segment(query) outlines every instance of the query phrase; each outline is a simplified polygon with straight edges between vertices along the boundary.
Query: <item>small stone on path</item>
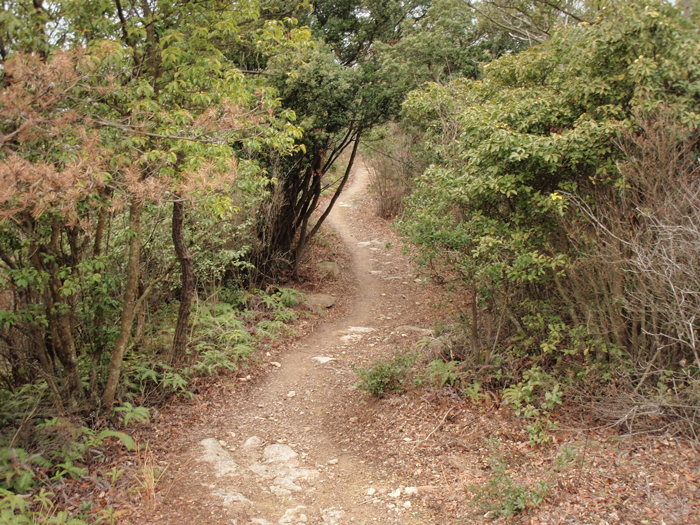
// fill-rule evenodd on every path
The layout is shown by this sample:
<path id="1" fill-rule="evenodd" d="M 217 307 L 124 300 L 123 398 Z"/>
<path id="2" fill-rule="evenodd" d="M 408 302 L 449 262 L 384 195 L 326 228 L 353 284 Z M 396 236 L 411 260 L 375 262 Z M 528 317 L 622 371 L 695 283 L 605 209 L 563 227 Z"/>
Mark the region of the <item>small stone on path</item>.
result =
<path id="1" fill-rule="evenodd" d="M 317 269 L 321 271 L 324 275 L 324 277 L 329 275 L 333 277 L 337 277 L 340 272 L 337 262 L 321 262 L 316 265 Z"/>
<path id="2" fill-rule="evenodd" d="M 394 491 L 389 493 L 388 495 L 393 498 L 398 498 L 401 494 L 401 490 L 402 489 L 398 488 Z"/>
<path id="3" fill-rule="evenodd" d="M 257 436 L 250 436 L 244 443 L 240 448 L 249 449 L 257 450 L 262 444 L 262 439 Z"/>
<path id="4" fill-rule="evenodd" d="M 328 461 L 329 466 L 330 465 L 334 465 L 338 464 L 339 460 L 337 459 L 332 459 Z"/>
<path id="5" fill-rule="evenodd" d="M 292 448 L 287 445 L 281 444 L 274 444 L 266 447 L 263 451 L 263 457 L 266 463 L 279 463 L 288 462 L 299 456 Z"/>
<path id="6" fill-rule="evenodd" d="M 335 302 L 335 297 L 327 294 L 308 294 L 306 298 L 307 298 L 307 302 L 310 306 L 322 308 L 329 308 L 333 306 Z"/>
<path id="7" fill-rule="evenodd" d="M 336 359 L 331 357 L 323 356 L 317 356 L 312 358 L 312 360 L 314 360 L 320 363 L 321 364 L 325 364 L 331 361 L 335 361 Z"/>

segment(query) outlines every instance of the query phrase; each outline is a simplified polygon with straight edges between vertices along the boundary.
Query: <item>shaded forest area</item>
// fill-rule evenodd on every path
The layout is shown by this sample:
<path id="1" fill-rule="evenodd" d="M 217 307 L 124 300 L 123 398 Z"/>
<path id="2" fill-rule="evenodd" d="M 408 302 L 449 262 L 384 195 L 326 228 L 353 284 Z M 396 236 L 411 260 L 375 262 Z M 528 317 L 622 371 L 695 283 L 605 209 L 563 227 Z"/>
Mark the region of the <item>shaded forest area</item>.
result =
<path id="1" fill-rule="evenodd" d="M 547 442 L 557 407 L 587 406 L 593 417 L 626 430 L 678 434 L 696 442 L 700 407 L 700 252 L 698 136 L 700 89 L 699 13 L 695 2 L 459 0 L 278 1 L 20 0 L 4 2 L 0 22 L 0 380 L 1 384 L 0 511 L 5 520 L 71 519 L 52 510 L 48 488 L 65 477 L 80 478 L 106 442 L 135 446 L 124 427 L 148 419 L 150 406 L 189 394 L 196 379 L 235 370 L 263 339 L 280 336 L 301 313 L 302 296 L 292 288 L 301 261 L 343 188 L 358 154 L 372 166 L 381 215 L 395 218 L 425 272 L 449 292 L 468 298 L 461 316 L 426 343 L 433 355 L 425 373 L 463 394 L 488 393 L 509 403 L 528 421 L 531 443 Z"/>

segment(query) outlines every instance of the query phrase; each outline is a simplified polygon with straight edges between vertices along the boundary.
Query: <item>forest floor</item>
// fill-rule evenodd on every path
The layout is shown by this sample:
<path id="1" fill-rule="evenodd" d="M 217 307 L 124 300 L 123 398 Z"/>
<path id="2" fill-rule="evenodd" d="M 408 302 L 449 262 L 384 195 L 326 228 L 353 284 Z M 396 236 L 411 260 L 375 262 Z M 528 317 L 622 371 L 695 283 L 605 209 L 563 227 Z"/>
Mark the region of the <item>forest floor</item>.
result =
<path id="1" fill-rule="evenodd" d="M 410 348 L 457 309 L 465 306 L 456 297 L 451 300 L 435 285 L 419 279 L 390 224 L 374 216 L 367 190 L 368 173 L 361 163 L 329 218 L 329 229 L 317 241 L 299 287 L 304 292 L 334 295 L 336 303 L 321 316 L 305 318 L 294 327 L 298 335 L 273 343 L 236 376 L 215 381 L 191 400 L 168 405 L 152 422 L 137 430 L 137 440 L 149 444 L 138 460 L 142 472 L 139 490 L 131 498 L 134 505 L 122 517 L 125 523 L 190 525 L 329 525 L 491 523 L 638 523 L 679 524 L 700 523 L 700 455 L 684 440 L 669 437 L 629 436 L 609 428 L 591 429 L 592 424 L 563 418 L 550 443 L 531 448 L 523 420 L 492 398 L 475 403 L 447 388 L 417 388 L 403 394 L 376 399 L 356 388 L 357 377 L 351 365 L 366 366 L 380 356 L 389 357 L 397 350 Z M 505 518 L 487 510 L 490 504 L 529 500 L 541 488 L 546 495 L 541 505 Z M 338 262 L 340 276 L 324 277 L 314 265 L 322 259 Z M 495 477 L 498 456 L 506 470 Z M 484 505 L 472 502 L 481 487 Z M 488 447 L 497 440 L 501 444 L 496 452 Z"/>

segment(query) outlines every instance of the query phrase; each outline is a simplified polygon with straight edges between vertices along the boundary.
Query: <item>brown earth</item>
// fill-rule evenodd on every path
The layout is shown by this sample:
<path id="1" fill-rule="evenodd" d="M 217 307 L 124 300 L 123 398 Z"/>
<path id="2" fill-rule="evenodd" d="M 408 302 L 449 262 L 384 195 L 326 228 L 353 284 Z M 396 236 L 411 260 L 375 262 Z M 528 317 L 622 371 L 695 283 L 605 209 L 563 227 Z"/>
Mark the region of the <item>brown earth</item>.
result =
<path id="1" fill-rule="evenodd" d="M 418 278 L 389 223 L 373 216 L 367 191 L 367 170 L 362 165 L 355 170 L 354 179 L 329 218 L 330 228 L 315 243 L 310 264 L 302 271 L 304 292 L 333 294 L 337 301 L 324 317 L 304 320 L 295 327 L 301 335 L 271 345 L 240 377 L 223 379 L 189 401 L 164 408 L 155 421 L 140 432 L 139 440 L 149 442 L 149 454 L 140 464 L 160 466 L 156 478 L 141 477 L 141 502 L 124 519 L 131 523 L 204 524 L 435 524 L 485 522 L 534 523 L 700 523 L 700 456 L 688 443 L 680 439 L 622 435 L 612 428 L 584 429 L 563 418 L 550 443 L 531 449 L 524 422 L 496 400 L 484 398 L 475 403 L 450 389 L 422 388 L 377 400 L 355 387 L 357 377 L 350 364 L 364 365 L 399 349 L 412 348 L 437 322 L 444 322 L 459 303 L 450 304 L 438 288 Z M 533 490 L 540 481 L 548 488 L 542 505 L 502 519 L 471 501 L 480 488 L 487 487 L 485 502 L 517 498 L 515 487 Z M 499 484 L 487 484 L 493 477 L 492 451 L 487 448 L 489 438 L 498 440 L 508 473 Z M 337 261 L 342 273 L 336 278 L 321 278 L 312 262 L 322 255 Z M 262 454 L 290 449 L 268 445 L 287 445 L 297 456 L 275 462 Z M 242 445 L 253 436 L 260 439 L 249 446 Z M 316 357 L 332 358 L 323 364 Z M 205 444 L 212 453 L 205 459 Z"/>

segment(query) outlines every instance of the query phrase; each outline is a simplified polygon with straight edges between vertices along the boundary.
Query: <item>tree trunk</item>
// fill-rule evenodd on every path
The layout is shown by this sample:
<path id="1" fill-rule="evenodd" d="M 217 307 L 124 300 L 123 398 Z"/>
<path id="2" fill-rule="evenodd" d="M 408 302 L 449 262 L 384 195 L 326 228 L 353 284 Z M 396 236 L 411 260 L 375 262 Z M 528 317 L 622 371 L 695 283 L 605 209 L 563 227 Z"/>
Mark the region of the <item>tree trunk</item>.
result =
<path id="1" fill-rule="evenodd" d="M 472 351 L 475 364 L 479 364 L 480 360 L 480 352 L 478 334 L 478 296 L 475 282 L 472 286 L 472 297 L 471 312 L 472 316 L 471 329 L 471 337 Z"/>
<path id="2" fill-rule="evenodd" d="M 181 291 L 180 304 L 171 353 L 171 360 L 179 361 L 184 358 L 186 350 L 188 325 L 191 311 L 191 306 L 194 295 L 194 279 L 193 258 L 186 245 L 183 234 L 184 210 L 183 200 L 178 200 L 173 204 L 172 227 L 172 239 L 181 271 Z"/>
<path id="3" fill-rule="evenodd" d="M 132 347 L 135 348 L 139 347 L 143 342 L 145 332 L 147 312 L 145 298 L 143 299 L 145 293 L 145 289 L 141 280 L 139 280 L 138 293 L 139 300 L 138 300 L 136 308 L 136 327 L 134 335 Z"/>
<path id="4" fill-rule="evenodd" d="M 330 213 L 335 203 L 339 197 L 348 179 L 352 169 L 356 155 L 360 140 L 361 132 L 358 130 L 352 152 L 343 178 L 340 184 L 332 198 L 328 206 L 311 231 L 303 240 L 304 244 L 308 243 L 316 234 L 327 217 Z"/>
<path id="5" fill-rule="evenodd" d="M 131 335 L 136 305 L 140 267 L 141 225 L 140 221 L 143 207 L 142 202 L 133 202 L 130 209 L 130 225 L 131 239 L 130 243 L 126 286 L 120 324 L 120 331 L 111 356 L 106 387 L 103 396 L 103 405 L 107 408 L 111 407 L 114 402 L 117 387 L 120 376 L 123 358 Z"/>

